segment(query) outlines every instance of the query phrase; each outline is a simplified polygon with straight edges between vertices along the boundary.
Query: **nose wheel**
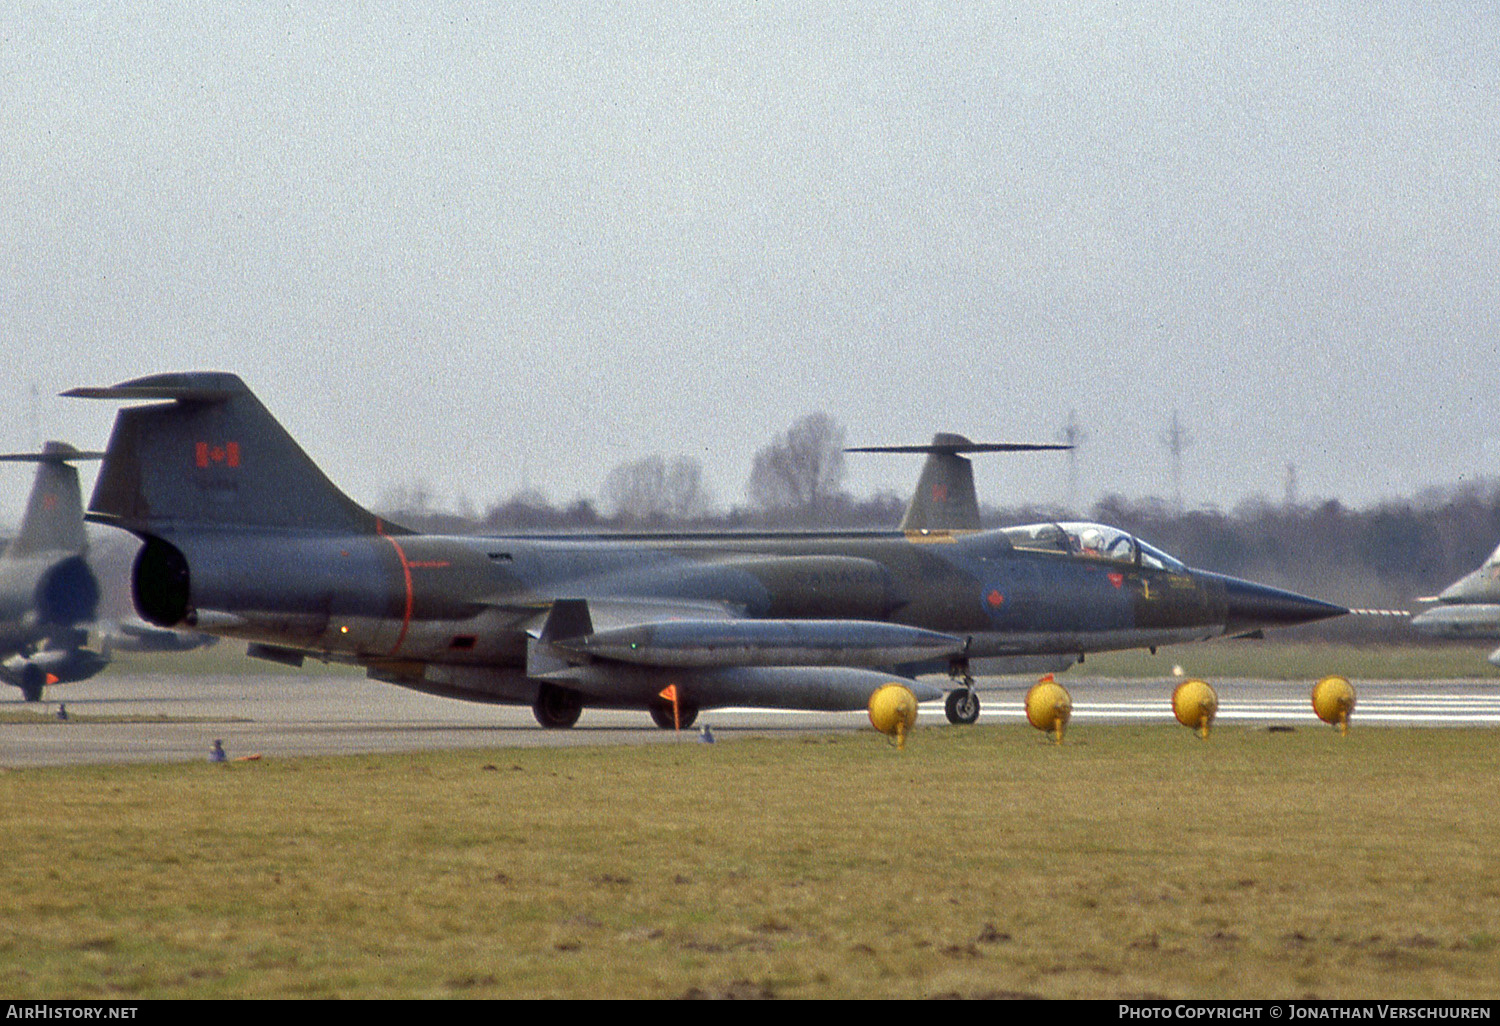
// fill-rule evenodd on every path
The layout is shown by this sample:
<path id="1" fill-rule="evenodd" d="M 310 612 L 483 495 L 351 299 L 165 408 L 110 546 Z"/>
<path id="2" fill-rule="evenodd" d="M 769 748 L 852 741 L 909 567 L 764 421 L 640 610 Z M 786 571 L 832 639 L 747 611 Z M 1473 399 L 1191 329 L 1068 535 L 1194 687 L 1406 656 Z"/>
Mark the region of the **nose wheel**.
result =
<path id="1" fill-rule="evenodd" d="M 945 709 L 947 718 L 951 724 L 971 725 L 977 721 L 980 710 L 980 703 L 974 687 L 974 679 L 970 671 L 968 657 L 972 638 L 968 638 L 962 654 L 950 660 L 949 674 L 957 686 L 946 696 Z"/>
<path id="2" fill-rule="evenodd" d="M 968 725 L 977 722 L 980 710 L 980 701 L 972 686 L 965 686 L 949 692 L 945 705 L 945 712 L 950 723 Z"/>

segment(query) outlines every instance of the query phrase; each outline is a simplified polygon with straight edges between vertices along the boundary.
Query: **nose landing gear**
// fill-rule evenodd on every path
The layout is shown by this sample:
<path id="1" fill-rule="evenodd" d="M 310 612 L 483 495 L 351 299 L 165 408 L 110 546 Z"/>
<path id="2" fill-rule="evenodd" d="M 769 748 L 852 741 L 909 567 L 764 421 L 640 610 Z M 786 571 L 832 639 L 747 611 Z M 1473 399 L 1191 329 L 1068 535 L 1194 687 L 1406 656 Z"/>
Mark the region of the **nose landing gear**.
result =
<path id="1" fill-rule="evenodd" d="M 972 724 L 977 721 L 980 710 L 979 698 L 970 685 L 950 691 L 945 702 L 945 711 L 950 724 Z"/>
<path id="2" fill-rule="evenodd" d="M 950 667 L 950 676 L 962 684 L 948 693 L 945 704 L 945 712 L 950 723 L 967 725 L 975 723 L 979 716 L 980 704 L 969 669 L 967 659 L 953 661 Z"/>

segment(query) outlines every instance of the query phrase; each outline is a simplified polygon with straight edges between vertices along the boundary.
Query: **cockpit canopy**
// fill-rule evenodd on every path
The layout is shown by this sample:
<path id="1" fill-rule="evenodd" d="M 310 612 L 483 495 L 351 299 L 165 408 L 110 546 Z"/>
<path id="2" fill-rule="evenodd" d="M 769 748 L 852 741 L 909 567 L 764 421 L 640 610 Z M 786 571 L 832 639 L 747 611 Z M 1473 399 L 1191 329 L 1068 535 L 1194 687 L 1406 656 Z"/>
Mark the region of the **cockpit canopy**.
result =
<path id="1" fill-rule="evenodd" d="M 1187 569 L 1181 562 L 1120 529 L 1098 523 L 1082 522 L 1048 522 L 1001 529 L 1014 548 L 1024 550 L 1057 552 L 1077 558 L 1135 565 L 1181 573 Z"/>

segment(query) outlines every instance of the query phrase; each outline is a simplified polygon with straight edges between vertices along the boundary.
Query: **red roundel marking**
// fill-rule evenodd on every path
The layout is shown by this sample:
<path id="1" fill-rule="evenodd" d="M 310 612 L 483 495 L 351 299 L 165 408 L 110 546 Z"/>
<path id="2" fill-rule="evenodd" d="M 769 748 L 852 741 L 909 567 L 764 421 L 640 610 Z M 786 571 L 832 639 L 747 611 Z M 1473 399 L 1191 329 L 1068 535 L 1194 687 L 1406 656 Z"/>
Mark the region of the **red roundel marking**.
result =
<path id="1" fill-rule="evenodd" d="M 1124 580 L 1123 574 L 1111 572 L 1107 575 L 1110 582 L 1116 589 L 1122 588 Z"/>
<path id="2" fill-rule="evenodd" d="M 991 590 L 986 597 L 986 602 L 993 608 L 998 608 L 1004 603 L 1004 596 L 997 590 Z"/>

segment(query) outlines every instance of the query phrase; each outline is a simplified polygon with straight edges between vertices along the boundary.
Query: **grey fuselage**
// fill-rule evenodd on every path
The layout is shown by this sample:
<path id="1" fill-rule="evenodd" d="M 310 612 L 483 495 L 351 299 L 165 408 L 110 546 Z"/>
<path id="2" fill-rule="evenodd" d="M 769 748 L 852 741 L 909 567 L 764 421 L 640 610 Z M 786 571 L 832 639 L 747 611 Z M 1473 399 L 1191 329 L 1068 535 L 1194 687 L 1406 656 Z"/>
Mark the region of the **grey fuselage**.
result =
<path id="1" fill-rule="evenodd" d="M 1104 561 L 1071 554 L 1016 549 L 1002 531 L 915 538 L 906 535 L 702 537 L 603 539 L 441 537 L 397 534 L 330 536 L 297 531 L 194 530 L 149 539 L 137 562 L 134 589 L 140 614 L 159 626 L 187 626 L 319 658 L 363 664 L 385 679 L 483 700 L 532 701 L 536 685 L 527 679 L 528 646 L 546 612 L 559 599 L 587 599 L 596 624 L 702 619 L 853 621 L 905 625 L 963 638 L 966 659 L 1031 654 L 1079 655 L 1086 652 L 1187 642 L 1286 622 L 1288 610 L 1334 616 L 1338 608 L 1207 572 Z M 640 675 L 639 687 L 611 688 L 622 703 L 648 701 L 668 672 Z M 925 666 L 903 665 L 905 672 L 946 669 L 954 652 Z"/>

